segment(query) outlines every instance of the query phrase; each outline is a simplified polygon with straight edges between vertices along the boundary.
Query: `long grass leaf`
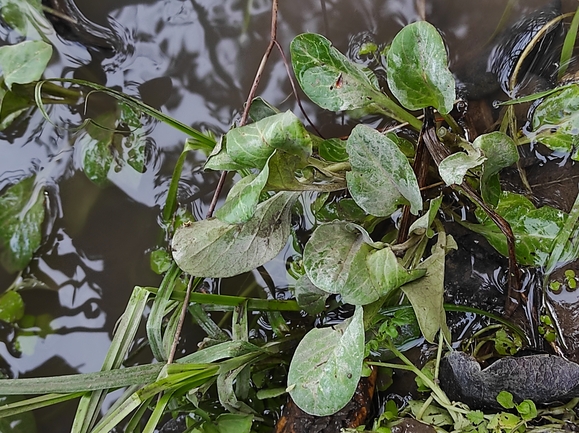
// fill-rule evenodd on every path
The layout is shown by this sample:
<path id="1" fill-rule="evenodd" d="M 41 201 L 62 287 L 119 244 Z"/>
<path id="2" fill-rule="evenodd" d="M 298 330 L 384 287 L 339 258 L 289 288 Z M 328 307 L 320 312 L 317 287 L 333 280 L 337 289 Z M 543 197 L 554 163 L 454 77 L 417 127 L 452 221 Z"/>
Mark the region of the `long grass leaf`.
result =
<path id="1" fill-rule="evenodd" d="M 561 52 L 560 63 L 560 67 L 558 73 L 558 80 L 561 80 L 565 74 L 569 66 L 573 53 L 574 47 L 576 42 L 579 25 L 579 6 L 575 13 L 570 27 L 566 35 Z"/>
<path id="2" fill-rule="evenodd" d="M 0 380 L 0 395 L 28 395 L 54 393 L 61 393 L 88 392 L 96 390 L 109 389 L 114 389 L 132 385 L 142 385 L 154 381 L 159 374 L 163 367 L 163 364 L 152 364 L 150 365 L 145 365 L 92 373 L 57 376 L 51 377 L 10 379 Z"/>
<path id="3" fill-rule="evenodd" d="M 77 393 L 63 394 L 50 394 L 36 397 L 4 405 L 0 407 L 0 418 L 12 416 L 63 402 L 77 398 L 83 395 L 83 392 L 75 392 Z"/>
<path id="4" fill-rule="evenodd" d="M 149 296 L 149 292 L 136 286 L 131 295 L 124 313 L 119 322 L 114 336 L 104 361 L 101 371 L 114 371 L 120 368 L 128 352 L 129 348 L 133 341 L 140 324 L 143 313 Z M 102 389 L 82 397 L 76 412 L 71 433 L 87 433 L 95 422 L 100 410 L 103 401 L 107 393 L 107 389 Z"/>
<path id="5" fill-rule="evenodd" d="M 163 320 L 167 312 L 167 308 L 171 302 L 170 297 L 175 285 L 175 283 L 181 272 L 177 265 L 173 263 L 165 275 L 162 281 L 152 305 L 150 314 L 147 321 L 146 328 L 150 346 L 154 356 L 159 361 L 166 361 L 168 356 L 163 349 Z"/>
<path id="6" fill-rule="evenodd" d="M 220 309 L 214 308 L 220 311 L 232 311 L 234 307 L 247 302 L 247 309 L 253 311 L 300 311 L 301 309 L 295 300 L 289 300 L 261 299 L 238 296 L 197 293 L 191 293 L 190 297 L 190 301 L 195 303 L 207 305 L 222 306 L 226 308 Z M 170 298 L 173 300 L 183 301 L 185 296 L 184 292 L 173 292 Z M 142 287 L 153 293 L 158 293 L 159 289 L 155 287 Z"/>

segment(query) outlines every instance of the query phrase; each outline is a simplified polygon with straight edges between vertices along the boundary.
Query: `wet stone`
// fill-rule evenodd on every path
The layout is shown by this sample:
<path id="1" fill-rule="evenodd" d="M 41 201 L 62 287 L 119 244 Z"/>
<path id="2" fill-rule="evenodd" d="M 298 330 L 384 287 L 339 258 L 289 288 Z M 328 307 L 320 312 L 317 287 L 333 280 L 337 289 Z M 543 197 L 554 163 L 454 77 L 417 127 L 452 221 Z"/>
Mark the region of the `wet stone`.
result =
<path id="1" fill-rule="evenodd" d="M 501 409 L 495 397 L 502 391 L 509 391 L 517 404 L 528 398 L 538 404 L 544 404 L 563 401 L 579 396 L 579 365 L 558 356 L 544 354 L 519 357 L 506 357 L 497 361 L 485 369 L 481 369 L 480 364 L 472 357 L 462 352 L 454 351 L 449 353 L 442 359 L 440 369 L 440 384 L 451 400 L 464 402 L 472 409 L 482 409 L 486 408 Z"/>

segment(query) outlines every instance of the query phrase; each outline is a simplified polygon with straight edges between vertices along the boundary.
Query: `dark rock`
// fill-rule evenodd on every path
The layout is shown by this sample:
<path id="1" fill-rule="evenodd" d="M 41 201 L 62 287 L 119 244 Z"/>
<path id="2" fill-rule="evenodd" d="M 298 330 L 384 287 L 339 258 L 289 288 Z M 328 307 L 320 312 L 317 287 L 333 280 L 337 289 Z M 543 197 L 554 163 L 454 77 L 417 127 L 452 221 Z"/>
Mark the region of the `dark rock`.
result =
<path id="1" fill-rule="evenodd" d="M 462 352 L 454 351 L 449 353 L 441 360 L 440 373 L 440 384 L 451 400 L 463 402 L 473 409 L 490 408 L 501 409 L 495 397 L 502 391 L 507 391 L 513 394 L 515 402 L 519 403 L 527 398 L 538 404 L 544 404 L 579 397 L 579 365 L 558 356 L 544 354 L 519 357 L 504 357 L 483 370 L 474 358 Z"/>

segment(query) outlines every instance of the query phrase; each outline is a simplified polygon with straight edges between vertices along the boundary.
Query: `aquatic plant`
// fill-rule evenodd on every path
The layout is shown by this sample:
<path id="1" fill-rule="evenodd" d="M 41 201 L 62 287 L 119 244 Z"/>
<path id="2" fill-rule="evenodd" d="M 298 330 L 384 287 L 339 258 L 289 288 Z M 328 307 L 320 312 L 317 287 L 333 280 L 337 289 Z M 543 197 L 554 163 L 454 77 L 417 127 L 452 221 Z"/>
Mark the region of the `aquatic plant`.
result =
<path id="1" fill-rule="evenodd" d="M 445 44 L 435 27 L 423 20 L 404 27 L 385 51 L 376 53 L 387 72 L 387 92 L 372 71 L 351 61 L 320 34 L 298 34 L 290 44 L 291 64 L 300 88 L 319 107 L 364 120 L 367 115 L 386 116 L 394 126 L 383 132 L 360 122 L 346 138 L 326 138 L 311 132 L 296 113 L 280 111 L 255 95 L 257 79 L 240 123 L 216 140 L 212 134 L 200 132 L 127 95 L 87 81 L 63 79 L 40 80 L 50 56 L 50 45 L 41 40 L 21 42 L 17 47 L 0 47 L 0 63 L 4 76 L 0 114 L 4 127 L 35 105 L 49 118 L 44 106 L 54 103 L 69 103 L 104 93 L 118 100 L 115 110 L 82 126 L 90 151 L 86 152 L 82 168 L 89 179 L 98 184 L 105 182 L 112 164 L 127 164 L 138 172 L 142 164 L 140 117 L 146 114 L 189 135 L 174 171 L 161 221 L 170 246 L 154 253 L 155 266 L 164 276 L 160 287 L 136 287 L 120 321 L 101 372 L 55 378 L 2 380 L 1 395 L 42 395 L 0 406 L 0 417 L 21 417 L 27 411 L 80 397 L 73 432 L 107 432 L 126 421 L 125 431 L 153 432 L 165 414 L 186 414 L 191 432 L 250 432 L 253 420 L 260 420 L 257 399 L 276 399 L 287 392 L 302 410 L 317 417 L 334 414 L 348 403 L 368 365 L 413 370 L 432 394 L 425 402 L 409 405 L 415 417 L 433 421 L 443 411 L 449 416 L 437 424 L 467 431 L 516 431 L 538 416 L 531 401 L 516 404 L 501 396 L 501 406 L 518 410 L 518 415 L 504 413 L 485 415 L 450 401 L 433 378 L 415 367 L 396 346 L 401 327 L 413 323 L 427 341 L 439 345 L 439 355 L 451 341 L 443 300 L 446 255 L 458 247 L 443 225 L 442 214 L 453 219 L 451 191 L 476 204 L 476 222 L 456 221 L 487 238 L 492 246 L 509 259 L 509 294 L 504 311 L 511 314 L 522 299 L 518 266 L 544 266 L 548 275 L 558 264 L 579 258 L 576 236 L 579 203 L 568 214 L 548 206 L 537 208 L 522 195 L 502 190 L 499 173 L 519 160 L 517 146 L 521 141 L 510 109 L 506 111 L 502 130 L 484 134 L 470 141 L 452 113 L 456 99 L 456 82 L 448 66 Z M 15 272 L 24 269 L 39 246 L 44 210 L 41 188 L 29 177 L 8 188 L 0 198 L 1 265 Z M 291 271 L 296 280 L 293 301 L 204 294 L 193 291 L 204 278 L 225 278 L 254 270 L 275 258 L 288 242 L 292 238 L 296 254 Z M 178 211 L 176 192 L 186 153 L 199 150 L 207 154 L 205 170 L 234 171 L 240 176 L 215 215 L 198 222 Z M 577 84 L 568 84 L 542 96 L 533 112 L 528 137 L 558 151 L 575 152 Z M 329 298 L 352 309 L 353 315 L 337 326 L 310 329 L 305 335 L 288 329 L 282 311 L 304 311 L 313 316 L 326 310 Z M 148 304 L 147 339 L 158 364 L 121 367 Z M 207 346 L 176 360 L 176 346 L 185 315 L 190 313 L 208 335 Z M 248 313 L 259 309 L 267 316 L 276 338 L 261 345 L 248 337 Z M 15 323 L 21 318 L 22 301 L 14 287 L 0 296 L 0 319 Z M 304 244 L 297 239 L 291 217 L 306 208 L 315 216 L 315 228 Z M 205 308 L 232 313 L 232 336 L 225 335 L 206 312 Z M 127 390 L 100 420 L 97 415 L 108 390 L 122 388 Z M 224 413 L 210 413 L 204 404 L 214 384 Z M 372 360 L 373 353 L 386 348 L 404 363 L 395 365 Z M 280 369 L 287 381 L 271 387 L 258 377 Z M 401 307 L 415 312 L 404 319 L 385 318 L 383 312 Z M 20 18 L 36 23 L 38 10 L 32 3 L 21 10 Z M 505 334 L 498 334 L 503 353 L 516 347 Z M 401 414 L 376 420 L 375 432 Z M 266 59 L 276 42 L 274 18 Z M 129 136 L 119 137 L 119 124 L 130 125 Z M 284 364 L 299 339 L 286 373 Z M 143 429 L 139 424 L 149 410 Z"/>

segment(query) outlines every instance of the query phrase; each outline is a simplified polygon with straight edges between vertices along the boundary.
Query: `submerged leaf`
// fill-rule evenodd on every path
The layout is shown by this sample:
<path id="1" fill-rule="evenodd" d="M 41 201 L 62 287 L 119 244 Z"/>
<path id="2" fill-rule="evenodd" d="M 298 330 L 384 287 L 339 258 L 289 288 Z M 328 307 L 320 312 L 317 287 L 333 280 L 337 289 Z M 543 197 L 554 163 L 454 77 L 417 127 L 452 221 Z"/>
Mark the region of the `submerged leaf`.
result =
<path id="1" fill-rule="evenodd" d="M 417 180 L 413 170 L 405 156 L 391 139 L 370 127 L 363 125 L 356 125 L 349 137 L 347 143 L 347 149 L 352 167 L 352 171 L 347 173 L 348 188 L 357 204 L 368 213 L 375 216 L 390 216 L 399 205 L 409 204 L 412 213 L 417 214 L 422 208 L 422 199 Z"/>
<path id="2" fill-rule="evenodd" d="M 43 41 L 26 41 L 13 45 L 8 45 L 0 47 L 0 66 L 2 70 L 6 86 L 10 89 L 13 83 L 24 84 L 39 80 L 44 72 L 52 55 L 52 46 Z"/>
<path id="3" fill-rule="evenodd" d="M 17 272 L 25 268 L 40 245 L 42 236 L 41 226 L 45 216 L 44 201 L 44 189 L 35 185 L 35 176 L 24 179 L 10 187 L 6 191 L 0 198 L 0 262 L 9 273 Z"/>
<path id="4" fill-rule="evenodd" d="M 24 315 L 24 311 L 25 307 L 22 298 L 19 293 L 13 290 L 8 290 L 0 296 L 0 321 L 8 323 L 14 323 L 21 319 Z"/>
<path id="5" fill-rule="evenodd" d="M 179 228 L 176 232 L 172 242 L 173 256 L 176 262 L 182 270 L 198 277 L 229 277 L 250 271 L 274 258 L 286 244 L 289 236 L 290 228 L 290 210 L 299 194 L 291 192 L 280 192 L 266 201 L 259 204 L 252 218 L 243 224 L 228 224 L 216 219 L 211 219 L 194 222 Z"/>
<path id="6" fill-rule="evenodd" d="M 344 302 L 356 305 L 366 305 L 379 299 L 402 285 L 423 275 L 425 271 L 407 271 L 399 262 L 392 250 L 387 245 L 377 249 L 375 245 L 369 244 L 369 236 L 362 227 L 342 221 L 336 221 L 319 226 L 312 235 L 304 250 L 303 261 L 307 276 L 315 286 L 329 293 L 341 295 Z"/>
<path id="7" fill-rule="evenodd" d="M 417 110 L 432 106 L 445 115 L 451 111 L 456 98 L 454 77 L 448 68 L 448 62 L 445 45 L 437 29 L 426 21 L 418 21 L 404 27 L 395 37 L 387 54 L 388 73 L 387 77 L 389 88 L 404 107 L 411 110 Z"/>
<path id="8" fill-rule="evenodd" d="M 362 364 L 364 353 L 364 339 L 363 312 L 362 308 L 357 307 L 352 318 L 335 327 L 312 329 L 302 340 L 299 344 L 292 359 L 288 375 L 288 385 L 292 399 L 303 411 L 316 416 L 325 416 L 333 414 L 344 407 L 350 400 L 354 394 L 362 371 Z"/>

